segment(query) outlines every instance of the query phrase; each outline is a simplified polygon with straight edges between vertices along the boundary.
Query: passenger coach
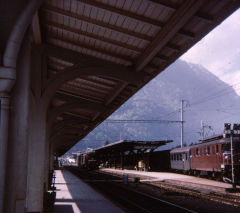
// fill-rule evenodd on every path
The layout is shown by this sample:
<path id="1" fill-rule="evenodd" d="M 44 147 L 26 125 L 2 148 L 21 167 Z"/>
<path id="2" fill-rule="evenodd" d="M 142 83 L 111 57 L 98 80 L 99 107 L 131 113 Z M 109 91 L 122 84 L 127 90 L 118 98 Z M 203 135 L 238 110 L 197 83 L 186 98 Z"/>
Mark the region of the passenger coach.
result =
<path id="1" fill-rule="evenodd" d="M 181 148 L 177 148 L 170 151 L 170 156 L 171 168 L 177 171 L 182 171 L 187 172 L 189 171 L 191 167 L 190 154 L 190 147 L 185 147 Z"/>

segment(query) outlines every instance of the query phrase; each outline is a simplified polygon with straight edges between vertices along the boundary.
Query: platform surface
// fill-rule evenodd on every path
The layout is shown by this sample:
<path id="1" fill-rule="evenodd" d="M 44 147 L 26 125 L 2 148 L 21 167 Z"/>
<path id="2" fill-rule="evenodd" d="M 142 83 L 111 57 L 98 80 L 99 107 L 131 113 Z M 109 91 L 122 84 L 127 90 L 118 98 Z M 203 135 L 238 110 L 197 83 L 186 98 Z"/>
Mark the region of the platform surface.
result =
<path id="1" fill-rule="evenodd" d="M 54 213 L 101 213 L 122 213 L 123 211 L 118 207 L 102 195 L 97 192 L 70 172 L 66 170 L 56 170 L 56 201 L 54 207 Z"/>
<path id="2" fill-rule="evenodd" d="M 122 170 L 118 169 L 102 168 L 101 171 L 110 173 L 111 174 L 117 173 L 122 175 L 126 174 L 138 177 L 142 176 L 145 178 L 141 178 L 141 182 L 156 181 L 162 181 L 171 183 L 182 184 L 186 184 L 192 187 L 193 188 L 197 187 L 199 188 L 208 189 L 212 191 L 220 192 L 225 192 L 226 189 L 232 188 L 231 184 L 213 180 L 208 180 L 210 179 L 196 177 L 187 175 L 174 173 L 166 172 L 148 172 L 132 170 Z M 239 195 L 240 197 L 240 193 L 236 193 L 235 195 Z M 150 178 L 152 179 L 148 179 L 148 177 Z M 236 187 L 239 188 L 239 186 Z"/>

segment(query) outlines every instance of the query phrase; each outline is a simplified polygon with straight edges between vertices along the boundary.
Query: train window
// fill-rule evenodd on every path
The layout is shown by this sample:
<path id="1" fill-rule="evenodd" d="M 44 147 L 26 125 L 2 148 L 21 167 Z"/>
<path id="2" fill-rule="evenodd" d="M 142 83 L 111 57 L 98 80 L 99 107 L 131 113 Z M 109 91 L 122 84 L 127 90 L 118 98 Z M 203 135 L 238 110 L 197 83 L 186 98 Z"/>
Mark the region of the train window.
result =
<path id="1" fill-rule="evenodd" d="M 215 145 L 213 145 L 212 148 L 212 154 L 215 154 Z"/>
<path id="2" fill-rule="evenodd" d="M 239 141 L 237 142 L 235 142 L 234 145 L 234 149 L 235 153 L 238 153 L 239 155 L 240 149 L 240 145 Z"/>
<path id="3" fill-rule="evenodd" d="M 182 159 L 182 154 L 180 154 L 180 162 Z"/>
<path id="4" fill-rule="evenodd" d="M 230 151 L 230 143 L 224 143 L 226 144 L 222 144 L 222 152 L 226 151 Z"/>
<path id="5" fill-rule="evenodd" d="M 207 154 L 210 155 L 210 146 L 207 146 Z"/>
<path id="6" fill-rule="evenodd" d="M 186 152 L 185 157 L 185 159 L 188 160 L 188 154 Z"/>
<path id="7" fill-rule="evenodd" d="M 196 151 L 196 155 L 199 155 L 199 149 L 197 147 Z"/>
<path id="8" fill-rule="evenodd" d="M 216 148 L 216 153 L 219 153 L 219 147 L 217 143 Z"/>

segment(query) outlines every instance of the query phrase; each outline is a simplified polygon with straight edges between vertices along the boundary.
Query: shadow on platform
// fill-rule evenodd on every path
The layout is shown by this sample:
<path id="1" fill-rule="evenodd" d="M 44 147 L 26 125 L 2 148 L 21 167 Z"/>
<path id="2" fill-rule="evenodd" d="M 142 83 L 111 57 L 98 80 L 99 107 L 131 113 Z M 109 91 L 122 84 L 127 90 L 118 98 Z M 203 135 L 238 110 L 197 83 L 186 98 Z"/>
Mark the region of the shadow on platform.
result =
<path id="1" fill-rule="evenodd" d="M 74 213 L 72 205 L 64 204 L 56 204 L 54 207 L 54 212 L 59 213 Z"/>

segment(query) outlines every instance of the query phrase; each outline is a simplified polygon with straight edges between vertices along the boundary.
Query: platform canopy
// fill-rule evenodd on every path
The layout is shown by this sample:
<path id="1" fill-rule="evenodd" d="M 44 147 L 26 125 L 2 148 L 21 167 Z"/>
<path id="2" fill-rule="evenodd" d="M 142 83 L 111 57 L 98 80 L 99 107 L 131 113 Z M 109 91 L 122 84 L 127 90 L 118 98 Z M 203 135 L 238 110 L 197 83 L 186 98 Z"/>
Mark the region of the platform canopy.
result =
<path id="1" fill-rule="evenodd" d="M 154 141 L 139 141 L 125 140 L 122 140 L 115 142 L 102 147 L 97 149 L 95 149 L 95 153 L 100 154 L 105 153 L 103 154 L 110 153 L 108 154 L 114 153 L 118 153 L 130 151 L 132 152 L 135 151 L 142 151 L 140 152 L 152 151 L 156 149 L 161 146 L 166 145 L 166 144 L 174 141 L 170 140 Z"/>
<path id="2" fill-rule="evenodd" d="M 115 0 L 111 1 L 103 0 L 51 0 L 45 2 L 36 15 L 33 27 L 33 39 L 35 43 L 41 46 L 41 51 L 46 53 L 44 66 L 48 68 L 43 75 L 46 79 L 44 83 L 44 89 L 50 103 L 49 107 L 48 120 L 51 125 L 50 135 L 55 144 L 57 155 L 63 154 L 77 142 L 84 137 L 148 82 L 172 63 L 229 15 L 239 8 L 239 1 L 225 0 L 134 0 Z"/>

